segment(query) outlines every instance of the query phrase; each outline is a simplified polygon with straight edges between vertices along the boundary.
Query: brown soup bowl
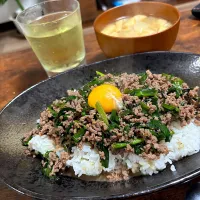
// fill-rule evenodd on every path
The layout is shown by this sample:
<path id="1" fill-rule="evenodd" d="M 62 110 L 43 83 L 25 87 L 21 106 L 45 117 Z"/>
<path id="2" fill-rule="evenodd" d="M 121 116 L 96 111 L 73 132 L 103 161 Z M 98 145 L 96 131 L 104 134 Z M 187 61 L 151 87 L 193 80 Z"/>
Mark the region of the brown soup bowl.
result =
<path id="1" fill-rule="evenodd" d="M 156 51 L 166 51 L 171 49 L 176 39 L 178 33 L 180 22 L 180 14 L 178 10 L 173 6 L 168 4 L 157 2 L 139 2 L 135 3 L 129 4 L 111 9 L 103 13 L 97 17 L 94 23 L 94 27 L 97 39 L 100 47 L 107 57 L 115 57 L 139 52 Z M 156 17 L 165 19 L 172 23 L 171 27 L 161 32 L 154 34 L 146 36 L 138 37 L 117 37 L 111 36 L 101 33 L 101 32 L 105 26 L 116 21 L 118 19 L 122 17 L 129 17 L 134 16 L 140 14 L 149 16 L 150 15 Z"/>

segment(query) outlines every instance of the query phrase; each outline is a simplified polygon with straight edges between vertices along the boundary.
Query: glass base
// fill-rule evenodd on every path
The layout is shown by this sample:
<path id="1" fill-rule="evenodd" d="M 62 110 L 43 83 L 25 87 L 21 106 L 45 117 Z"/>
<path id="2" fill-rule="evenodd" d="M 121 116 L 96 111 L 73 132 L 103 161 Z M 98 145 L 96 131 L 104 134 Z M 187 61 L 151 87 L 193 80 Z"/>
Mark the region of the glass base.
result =
<path id="1" fill-rule="evenodd" d="M 62 71 L 62 72 L 54 72 L 45 70 L 49 78 L 50 77 L 54 76 L 60 73 L 65 72 L 73 68 L 81 66 L 86 64 L 86 59 L 85 58 L 80 62 L 67 68 L 65 68 L 67 69 Z"/>

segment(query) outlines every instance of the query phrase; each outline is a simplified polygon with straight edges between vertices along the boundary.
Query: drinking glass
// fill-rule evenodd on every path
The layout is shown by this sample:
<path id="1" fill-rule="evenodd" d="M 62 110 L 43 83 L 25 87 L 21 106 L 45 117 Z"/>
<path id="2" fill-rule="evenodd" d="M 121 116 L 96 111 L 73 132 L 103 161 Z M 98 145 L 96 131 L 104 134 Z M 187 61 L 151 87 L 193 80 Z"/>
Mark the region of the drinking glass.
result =
<path id="1" fill-rule="evenodd" d="M 85 50 L 83 36 L 81 15 L 80 14 L 80 6 L 78 0 L 52 0 L 50 1 L 45 1 L 41 3 L 35 5 L 25 10 L 18 15 L 16 19 L 24 34 L 42 65 L 49 76 L 51 76 L 82 64 L 85 62 Z"/>

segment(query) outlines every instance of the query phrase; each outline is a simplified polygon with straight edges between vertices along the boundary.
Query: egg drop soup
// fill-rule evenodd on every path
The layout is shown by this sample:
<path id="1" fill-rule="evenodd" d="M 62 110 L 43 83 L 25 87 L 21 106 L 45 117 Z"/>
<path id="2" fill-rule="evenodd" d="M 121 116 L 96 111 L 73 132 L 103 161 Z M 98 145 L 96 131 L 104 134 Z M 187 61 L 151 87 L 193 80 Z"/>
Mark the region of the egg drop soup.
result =
<path id="1" fill-rule="evenodd" d="M 138 37 L 150 35 L 158 33 L 163 31 L 167 29 L 172 26 L 172 23 L 164 19 L 151 16 L 140 15 L 136 15 L 133 17 L 128 17 L 121 19 L 118 20 L 106 26 L 102 31 L 102 33 L 108 35 L 116 37 Z"/>

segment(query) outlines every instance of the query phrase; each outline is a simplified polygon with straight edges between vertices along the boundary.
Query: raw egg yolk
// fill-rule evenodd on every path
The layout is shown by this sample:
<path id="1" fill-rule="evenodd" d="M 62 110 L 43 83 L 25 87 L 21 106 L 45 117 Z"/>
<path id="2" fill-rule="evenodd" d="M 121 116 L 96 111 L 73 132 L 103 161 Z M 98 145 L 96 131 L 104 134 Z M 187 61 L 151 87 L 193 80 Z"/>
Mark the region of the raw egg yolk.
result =
<path id="1" fill-rule="evenodd" d="M 89 95 L 88 100 L 88 102 L 89 106 L 95 108 L 97 101 L 101 104 L 103 108 L 106 113 L 112 112 L 112 110 L 117 110 L 121 108 L 122 106 L 122 95 L 119 89 L 116 87 L 112 85 L 107 84 L 103 84 L 99 86 L 98 86 L 93 89 Z"/>

